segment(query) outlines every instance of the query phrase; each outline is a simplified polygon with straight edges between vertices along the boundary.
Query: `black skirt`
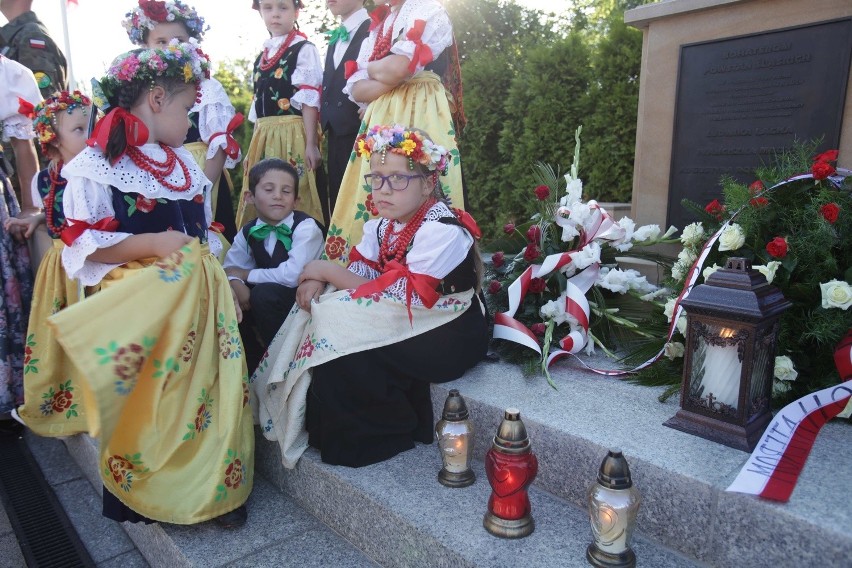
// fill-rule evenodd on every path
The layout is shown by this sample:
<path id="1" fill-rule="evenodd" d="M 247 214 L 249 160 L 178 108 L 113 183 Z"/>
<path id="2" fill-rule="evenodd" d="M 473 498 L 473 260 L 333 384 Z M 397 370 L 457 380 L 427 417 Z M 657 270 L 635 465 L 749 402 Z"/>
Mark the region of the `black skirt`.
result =
<path id="1" fill-rule="evenodd" d="M 431 443 L 433 439 L 434 423 L 429 383 L 443 383 L 459 378 L 485 356 L 488 344 L 488 330 L 478 297 L 466 312 L 451 322 L 418 336 L 380 348 L 344 356 L 314 368 L 311 385 L 308 392 L 306 420 L 310 445 L 320 449 L 322 460 L 330 464 L 360 467 L 383 461 L 414 447 L 414 442 Z"/>

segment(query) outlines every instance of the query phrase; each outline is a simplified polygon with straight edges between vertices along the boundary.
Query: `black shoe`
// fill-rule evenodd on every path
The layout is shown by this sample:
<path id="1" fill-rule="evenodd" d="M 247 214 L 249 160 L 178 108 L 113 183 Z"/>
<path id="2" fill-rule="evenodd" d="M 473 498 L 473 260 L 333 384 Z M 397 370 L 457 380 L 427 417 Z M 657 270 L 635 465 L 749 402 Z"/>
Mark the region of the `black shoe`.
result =
<path id="1" fill-rule="evenodd" d="M 22 433 L 24 428 L 22 424 L 13 419 L 5 419 L 0 421 L 0 436 L 18 436 Z"/>
<path id="2" fill-rule="evenodd" d="M 221 516 L 215 518 L 216 523 L 223 528 L 229 529 L 238 528 L 242 526 L 246 523 L 248 515 L 244 504 L 236 509 Z"/>

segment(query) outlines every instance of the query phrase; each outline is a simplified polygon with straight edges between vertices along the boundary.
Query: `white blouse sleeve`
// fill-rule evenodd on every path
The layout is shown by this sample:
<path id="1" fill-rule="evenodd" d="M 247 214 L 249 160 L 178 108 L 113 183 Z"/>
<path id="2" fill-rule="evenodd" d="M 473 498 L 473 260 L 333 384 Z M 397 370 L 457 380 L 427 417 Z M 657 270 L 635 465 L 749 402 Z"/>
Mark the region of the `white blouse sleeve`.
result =
<path id="1" fill-rule="evenodd" d="M 27 68 L 19 63 L 0 55 L 0 82 L 3 86 L 3 93 L 0 97 L 0 124 L 2 124 L 2 132 L 0 139 L 7 142 L 10 138 L 31 139 L 35 136 L 31 119 L 19 113 L 19 97 L 34 105 L 38 104 L 42 99 L 38 86 L 32 72 Z"/>
<path id="2" fill-rule="evenodd" d="M 38 184 L 39 172 L 32 177 L 30 190 L 33 207 L 40 209 L 44 208 L 43 200 L 38 188 Z"/>
<path id="3" fill-rule="evenodd" d="M 220 82 L 213 78 L 202 81 L 200 88 L 201 95 L 200 100 L 191 110 L 191 112 L 198 112 L 198 128 L 202 140 L 209 145 L 206 158 L 211 159 L 219 149 L 226 149 L 229 134 L 219 134 L 211 141 L 211 136 L 218 133 L 226 133 L 229 122 L 235 116 L 236 111 Z M 225 167 L 230 169 L 236 166 L 240 159 L 239 154 L 235 157 L 226 156 Z"/>
<path id="4" fill-rule="evenodd" d="M 411 249 L 406 257 L 409 269 L 414 273 L 424 274 L 441 280 L 465 260 L 470 248 L 473 244 L 473 239 L 466 230 L 456 225 L 447 224 L 437 221 L 425 223 L 417 232 Z"/>
<path id="5" fill-rule="evenodd" d="M 378 219 L 370 219 L 363 226 L 363 234 L 361 242 L 355 247 L 363 258 L 376 262 L 378 258 L 379 248 L 377 230 L 380 220 Z M 364 262 L 359 260 L 351 263 L 348 268 L 350 272 L 371 280 L 377 278 L 380 274 Z"/>
<path id="6" fill-rule="evenodd" d="M 296 67 L 291 77 L 291 83 L 297 89 L 290 101 L 294 108 L 301 110 L 303 105 L 320 109 L 320 96 L 322 84 L 323 66 L 317 49 L 311 42 L 306 42 L 305 46 L 299 52 Z"/>
<path id="7" fill-rule="evenodd" d="M 96 250 L 116 245 L 131 235 L 130 233 L 115 232 L 87 229 L 70 245 L 62 250 L 62 263 L 70 279 L 78 279 L 83 285 L 90 286 L 99 283 L 108 272 L 121 264 L 110 264 L 93 261 L 87 258 Z M 70 226 L 77 222 L 95 223 L 103 219 L 113 217 L 115 213 L 112 203 L 112 196 L 109 186 L 81 177 L 73 177 L 68 180 L 63 196 L 64 214 Z"/>
<path id="8" fill-rule="evenodd" d="M 394 26 L 394 37 L 398 38 L 391 48 L 391 53 L 404 56 L 412 60 L 420 43 L 428 47 L 432 55 L 431 60 L 426 62 L 427 64 L 436 59 L 453 43 L 453 31 L 451 22 L 447 13 L 439 3 L 432 0 L 407 2 L 401 6 L 399 20 Z M 421 37 L 416 41 L 408 39 L 408 35 L 415 27 L 418 20 L 426 22 Z M 424 65 L 418 59 L 414 73 L 424 70 Z"/>

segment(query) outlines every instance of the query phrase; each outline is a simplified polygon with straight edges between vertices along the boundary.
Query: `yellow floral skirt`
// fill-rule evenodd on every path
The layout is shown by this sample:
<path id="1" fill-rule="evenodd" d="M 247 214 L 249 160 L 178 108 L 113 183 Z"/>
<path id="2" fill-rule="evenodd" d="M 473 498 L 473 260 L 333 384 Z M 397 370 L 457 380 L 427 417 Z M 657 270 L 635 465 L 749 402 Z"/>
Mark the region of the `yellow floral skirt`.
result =
<path id="1" fill-rule="evenodd" d="M 289 116 L 260 117 L 255 124 L 249 148 L 243 161 L 243 187 L 237 211 L 236 224 L 238 229 L 257 217 L 254 205 L 246 201 L 249 193 L 248 175 L 251 167 L 264 158 L 277 157 L 291 164 L 299 174 L 299 203 L 296 208 L 319 220 L 323 219 L 321 204 L 314 171 L 307 171 L 304 159 L 306 145 L 304 124 L 302 116 Z M 317 126 L 317 141 L 321 143 L 321 134 Z"/>
<path id="2" fill-rule="evenodd" d="M 419 128 L 427 133 L 435 143 L 444 147 L 451 153 L 448 175 L 439 177 L 444 193 L 449 196 L 453 207 L 464 208 L 460 156 L 458 151 L 450 106 L 445 89 L 437 75 L 428 71 L 423 71 L 371 103 L 366 111 L 358 133 L 364 132 L 374 125 L 400 124 L 404 126 Z M 328 231 L 324 253 L 327 259 L 347 266 L 351 248 L 361 242 L 363 222 L 378 216 L 372 210 L 371 190 L 362 177 L 370 172 L 369 162 L 356 156 L 353 150 L 344 174 Z"/>
<path id="3" fill-rule="evenodd" d="M 87 415 L 90 431 L 99 435 L 99 467 L 105 488 L 132 510 L 153 520 L 179 524 L 193 524 L 225 514 L 245 503 L 253 485 L 254 437 L 246 367 L 232 299 L 224 270 L 206 248 L 195 242 L 164 258 L 129 263 L 113 270 L 104 281 L 100 292 L 50 318 L 64 352 L 79 370 L 86 385 Z"/>
<path id="4" fill-rule="evenodd" d="M 83 393 L 73 365 L 66 359 L 53 330 L 47 323 L 47 318 L 82 299 L 80 286 L 68 278 L 61 264 L 61 254 L 64 244 L 60 239 L 52 239 L 52 245 L 44 254 L 36 276 L 32 306 L 29 319 L 24 365 L 24 404 L 17 409 L 18 414 L 31 430 L 42 436 L 66 436 L 87 431 L 84 410 Z"/>

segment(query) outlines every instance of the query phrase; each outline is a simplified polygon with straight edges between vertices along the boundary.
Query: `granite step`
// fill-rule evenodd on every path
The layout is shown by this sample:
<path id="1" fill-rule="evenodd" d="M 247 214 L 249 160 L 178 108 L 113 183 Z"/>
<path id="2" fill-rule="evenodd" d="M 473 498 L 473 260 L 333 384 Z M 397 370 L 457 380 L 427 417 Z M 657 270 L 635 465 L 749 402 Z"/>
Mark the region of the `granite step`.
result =
<path id="1" fill-rule="evenodd" d="M 75 486 L 75 491 L 88 495 L 85 505 L 70 504 L 80 515 L 84 515 L 102 531 L 101 542 L 93 543 L 92 548 L 97 551 L 119 541 L 137 551 L 132 563 L 114 564 L 123 567 L 145 566 L 174 568 L 183 567 L 248 567 L 255 568 L 289 566 L 311 567 L 376 568 L 375 563 L 262 477 L 256 477 L 253 491 L 247 503 L 249 517 L 246 525 L 238 529 L 223 529 L 212 521 L 190 526 L 156 523 L 150 525 L 114 522 L 100 516 L 102 486 L 97 469 L 97 445 L 93 439 L 83 434 L 63 439 L 72 458 L 58 457 L 49 458 L 66 463 L 58 475 L 68 475 L 67 470 L 76 469 L 82 473 Z M 41 444 L 59 441 L 33 437 Z M 66 507 L 76 526 L 75 511 Z M 69 467 L 67 461 L 74 461 L 76 468 Z"/>

